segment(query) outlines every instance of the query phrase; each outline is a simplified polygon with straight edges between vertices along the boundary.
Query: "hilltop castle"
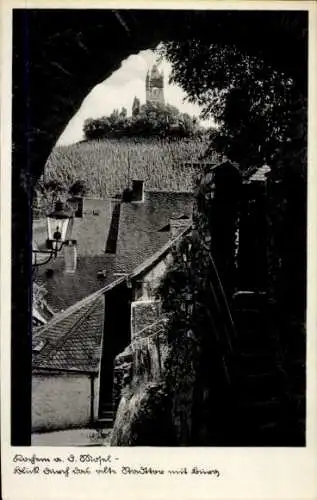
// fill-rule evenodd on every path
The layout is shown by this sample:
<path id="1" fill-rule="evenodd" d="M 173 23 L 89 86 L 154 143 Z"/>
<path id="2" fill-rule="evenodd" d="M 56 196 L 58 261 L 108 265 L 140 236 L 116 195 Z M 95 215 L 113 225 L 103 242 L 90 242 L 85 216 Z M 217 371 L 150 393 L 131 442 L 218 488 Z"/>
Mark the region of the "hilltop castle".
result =
<path id="1" fill-rule="evenodd" d="M 153 65 L 152 70 L 147 72 L 145 84 L 146 86 L 146 103 L 158 103 L 163 104 L 165 103 L 164 96 L 164 77 L 163 72 L 159 71 L 156 65 Z"/>
<path id="2" fill-rule="evenodd" d="M 159 71 L 156 65 L 153 65 L 151 71 L 149 69 L 146 75 L 145 83 L 146 95 L 146 104 L 165 104 L 164 93 L 164 77 L 163 72 Z M 132 106 L 132 116 L 137 116 L 139 113 L 141 104 L 139 99 L 135 96 Z"/>

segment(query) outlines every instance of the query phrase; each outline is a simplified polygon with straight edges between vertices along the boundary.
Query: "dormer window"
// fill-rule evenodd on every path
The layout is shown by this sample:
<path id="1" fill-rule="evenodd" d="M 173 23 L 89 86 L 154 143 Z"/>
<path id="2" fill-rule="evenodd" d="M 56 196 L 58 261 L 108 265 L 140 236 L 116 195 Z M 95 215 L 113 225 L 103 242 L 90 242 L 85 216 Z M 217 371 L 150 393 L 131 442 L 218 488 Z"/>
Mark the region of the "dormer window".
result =
<path id="1" fill-rule="evenodd" d="M 170 219 L 169 223 L 168 223 L 158 230 L 158 232 L 169 232 L 175 229 L 180 230 L 185 228 L 188 224 L 189 218 L 185 213 L 181 215 Z"/>

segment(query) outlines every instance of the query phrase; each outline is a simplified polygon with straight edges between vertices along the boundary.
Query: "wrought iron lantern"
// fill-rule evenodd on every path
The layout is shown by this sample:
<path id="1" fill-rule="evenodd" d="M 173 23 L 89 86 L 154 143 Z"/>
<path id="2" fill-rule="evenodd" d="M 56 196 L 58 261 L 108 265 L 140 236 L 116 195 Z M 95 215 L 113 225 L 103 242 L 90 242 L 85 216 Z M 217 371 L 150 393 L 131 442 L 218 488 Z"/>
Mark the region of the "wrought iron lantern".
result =
<path id="1" fill-rule="evenodd" d="M 72 209 L 64 207 L 63 201 L 58 200 L 55 205 L 55 210 L 47 215 L 47 231 L 46 250 L 36 249 L 32 249 L 33 259 L 33 265 L 34 267 L 48 263 L 53 258 L 57 257 L 58 252 L 60 252 L 64 245 L 74 244 L 75 242 L 71 237 L 74 220 L 74 213 Z"/>

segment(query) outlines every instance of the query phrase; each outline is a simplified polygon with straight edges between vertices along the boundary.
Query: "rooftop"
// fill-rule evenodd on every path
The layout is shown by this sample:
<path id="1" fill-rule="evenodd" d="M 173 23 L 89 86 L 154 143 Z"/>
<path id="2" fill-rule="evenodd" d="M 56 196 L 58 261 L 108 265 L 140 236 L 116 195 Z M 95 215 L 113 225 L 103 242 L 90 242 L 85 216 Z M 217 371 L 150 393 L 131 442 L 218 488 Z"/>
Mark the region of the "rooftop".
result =
<path id="1" fill-rule="evenodd" d="M 136 278 L 146 270 L 150 268 L 163 256 L 169 251 L 172 246 L 190 230 L 190 226 L 181 231 L 176 237 L 170 240 L 158 251 L 140 265 L 127 277 L 121 276 L 89 296 L 77 302 L 66 310 L 55 315 L 53 319 L 44 326 L 33 331 L 32 341 L 33 361 L 32 366 L 35 371 L 51 370 L 58 371 L 73 371 L 89 373 L 97 373 L 101 356 L 102 337 L 104 329 L 104 321 L 106 292 L 123 283 L 126 278 L 131 279 Z"/>
<path id="2" fill-rule="evenodd" d="M 79 303 L 77 307 L 57 316 L 43 327 L 38 329 L 33 333 L 32 344 L 33 357 L 32 364 L 34 369 L 72 370 L 80 372 L 89 372 L 94 373 L 98 371 L 101 357 L 101 341 L 103 332 L 104 318 L 104 296 L 100 295 L 97 297 L 93 296 L 83 304 Z"/>
<path id="3" fill-rule="evenodd" d="M 117 279 L 118 275 L 124 273 L 128 274 L 157 252 L 170 240 L 170 231 L 163 230 L 168 224 L 171 218 L 188 218 L 190 224 L 193 202 L 193 195 L 189 193 L 158 191 L 147 191 L 143 202 L 120 202 L 120 213 L 116 222 L 117 228 L 113 231 L 113 218 L 109 210 L 103 220 L 103 211 L 97 216 L 89 214 L 75 222 L 76 232 L 74 236 L 78 242 L 78 249 L 77 268 L 75 274 L 64 274 L 64 258 L 60 256 L 45 265 L 36 268 L 35 282 L 44 286 L 47 291 L 46 300 L 55 312 L 65 309 Z M 117 237 L 116 253 L 105 253 L 110 229 Z M 117 205 L 113 204 L 112 209 Z M 100 271 L 104 273 L 98 275 Z"/>
<path id="4" fill-rule="evenodd" d="M 115 255 L 107 254 L 101 255 L 78 257 L 77 264 L 77 268 L 75 274 L 64 274 L 64 262 L 62 256 L 52 260 L 48 265 L 37 267 L 37 274 L 35 278 L 38 283 L 43 285 L 47 291 L 46 299 L 48 303 L 55 312 L 64 310 L 82 299 L 114 281 L 116 278 L 116 272 L 124 272 L 118 263 Z M 98 277 L 97 272 L 104 271 L 103 277 Z"/>
<path id="5" fill-rule="evenodd" d="M 77 240 L 77 251 L 79 256 L 92 256 L 104 254 L 106 248 L 107 238 L 111 221 L 112 201 L 110 198 L 106 199 L 100 199 L 84 198 L 83 207 L 83 218 L 75 218 L 72 236 L 72 238 Z M 43 248 L 46 242 L 46 220 L 42 219 L 33 222 L 33 249 L 36 246 Z"/>
<path id="6" fill-rule="evenodd" d="M 125 268 L 127 272 L 130 272 L 166 244 L 170 238 L 170 233 L 167 231 L 162 231 L 171 218 L 175 218 L 188 217 L 189 223 L 192 215 L 193 203 L 193 193 L 183 192 L 150 191 L 145 193 L 145 198 L 143 203 L 123 203 L 121 207 L 121 213 L 119 226 L 117 252 L 121 265 Z"/>

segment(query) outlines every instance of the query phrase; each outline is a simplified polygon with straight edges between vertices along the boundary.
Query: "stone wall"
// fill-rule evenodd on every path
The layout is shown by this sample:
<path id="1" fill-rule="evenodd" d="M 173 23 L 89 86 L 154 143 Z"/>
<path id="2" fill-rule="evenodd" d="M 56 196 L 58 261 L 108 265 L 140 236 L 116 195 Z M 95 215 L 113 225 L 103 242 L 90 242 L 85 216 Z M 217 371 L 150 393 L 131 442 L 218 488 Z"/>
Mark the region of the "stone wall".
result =
<path id="1" fill-rule="evenodd" d="M 115 408 L 118 406 L 123 390 L 132 387 L 134 388 L 139 385 L 145 384 L 150 381 L 157 381 L 161 378 L 167 353 L 167 344 L 165 332 L 164 330 L 166 319 L 162 314 L 160 301 L 156 300 L 142 300 L 142 296 L 141 299 L 131 302 L 131 342 L 124 351 L 117 355 L 114 362 L 113 403 Z M 148 273 L 140 278 L 144 282 L 150 285 L 157 281 L 166 268 L 165 262 L 160 262 Z M 136 291 L 135 289 L 132 296 L 136 297 Z"/>
<path id="2" fill-rule="evenodd" d="M 241 176 L 234 165 L 223 164 L 202 176 L 197 182 L 192 234 L 185 236 L 172 252 L 173 260 L 159 287 L 163 313 L 167 317 L 157 338 L 165 342 L 163 370 L 159 373 L 155 345 L 150 339 L 155 338 L 155 323 L 138 331 L 136 326 L 155 319 L 146 309 L 134 310 L 134 336 L 128 354 L 129 375 L 122 387 L 112 444 L 153 444 L 160 425 L 157 418 L 159 401 L 164 400 L 164 412 L 160 417 L 169 430 L 170 442 L 182 446 L 265 446 L 304 445 L 305 438 L 305 327 L 290 320 L 295 311 L 287 312 L 288 322 L 281 317 L 282 308 L 276 309 L 267 300 L 267 293 L 268 271 L 266 251 L 270 229 L 266 219 L 266 185 L 247 199 L 247 210 L 241 210 Z M 243 284 L 253 289 L 242 293 L 232 293 L 242 282 L 236 270 L 243 264 Z M 153 443 L 148 435 L 142 433 L 142 421 L 146 427 L 151 423 L 153 431 Z M 280 236 L 278 241 L 273 241 L 277 250 L 276 257 L 282 257 Z M 279 281 L 283 278 L 282 270 L 291 262 L 281 262 Z M 291 220 L 287 217 L 280 226 L 286 231 Z M 239 241 L 235 238 L 239 222 L 242 229 Z M 274 210 L 280 214 L 281 208 L 275 203 Z M 241 245 L 239 254 L 236 243 Z M 239 221 L 239 215 L 247 220 Z"/>
<path id="3" fill-rule="evenodd" d="M 123 388 L 130 384 L 134 386 L 152 381 L 158 381 L 161 379 L 167 355 L 167 340 L 165 331 L 165 327 L 167 319 L 162 313 L 160 300 L 139 300 L 131 303 L 131 344 L 121 353 L 116 357 L 114 365 L 114 383 L 113 398 L 116 406 L 119 401 Z M 154 271 L 164 269 L 166 266 L 163 262 L 163 268 L 160 264 L 145 277 L 150 284 L 162 273 Z"/>
<path id="4" fill-rule="evenodd" d="M 115 360 L 114 373 L 114 392 L 113 397 L 114 405 L 117 410 L 116 417 L 111 439 L 111 446 L 117 446 L 138 445 L 143 446 L 149 445 L 154 446 L 167 446 L 173 443 L 170 405 L 170 401 L 165 387 L 164 376 L 166 361 L 169 353 L 166 334 L 166 321 L 164 317 L 136 334 L 131 343 Z"/>
<path id="5" fill-rule="evenodd" d="M 214 202 L 212 194 L 215 182 L 214 175 L 197 181 L 196 201 L 194 205 L 193 222 L 193 233 L 183 238 L 172 250 L 172 260 L 159 289 L 163 303 L 163 309 L 155 307 L 155 302 L 135 302 L 132 307 L 132 342 L 121 358 L 117 358 L 116 374 L 121 373 L 121 380 L 126 380 L 126 385 L 117 377 L 121 391 L 121 401 L 118 408 L 112 444 L 123 445 L 130 430 L 125 422 L 126 435 L 120 433 L 120 426 L 129 415 L 142 420 L 144 416 L 142 412 L 150 411 L 151 400 L 146 396 L 149 384 L 161 382 L 169 398 L 169 415 L 164 417 L 173 430 L 173 438 L 178 445 L 201 444 L 205 438 L 208 443 L 215 439 L 217 424 L 224 417 L 229 383 L 227 376 L 225 358 L 230 350 L 234 330 L 224 290 L 212 257 L 211 246 L 219 241 L 219 222 L 216 230 L 209 224 Z M 223 238 L 226 243 L 231 243 L 235 232 L 235 210 L 236 196 L 232 196 L 233 187 L 239 182 L 239 174 L 235 168 L 225 164 L 224 170 L 233 181 L 229 194 L 229 208 L 226 204 L 224 198 L 218 198 L 218 207 L 224 208 L 224 220 L 232 223 L 227 227 L 228 237 Z M 234 245 L 232 244 L 224 253 L 228 265 L 229 256 L 233 257 Z M 137 412 L 134 406 L 140 404 L 134 397 L 134 393 L 138 393 L 143 406 Z M 223 188 L 223 179 L 219 173 L 218 189 Z M 222 251 L 218 245 L 219 259 Z M 221 212 L 217 212 L 217 216 L 221 218 Z M 163 312 L 165 318 L 159 319 Z M 218 400 L 217 407 L 213 403 Z"/>
<path id="6" fill-rule="evenodd" d="M 155 297 L 156 289 L 159 284 L 160 280 L 164 274 L 171 257 L 168 253 L 164 258 L 151 268 L 151 270 L 140 276 L 136 280 L 133 284 L 133 301 L 142 300 L 153 300 Z"/>
<path id="7" fill-rule="evenodd" d="M 139 385 L 143 385 L 149 382 L 157 382 L 161 380 L 164 370 L 168 352 L 168 347 L 165 327 L 167 318 L 161 315 L 149 324 L 149 318 L 146 314 L 150 307 L 137 307 L 138 312 L 137 314 L 141 321 L 135 325 L 131 342 L 127 348 L 115 358 L 114 367 L 114 373 L 113 396 L 114 406 L 117 407 L 123 390 L 128 387 L 135 387 Z M 155 311 L 159 311 L 159 304 L 155 303 Z M 139 328 L 146 324 L 145 317 L 147 317 L 147 326 Z M 137 305 L 142 306 L 142 303 Z"/>
<path id="8" fill-rule="evenodd" d="M 225 162 L 205 171 L 204 174 L 197 178 L 196 197 L 196 202 L 194 209 L 193 218 L 201 239 L 205 243 L 213 258 L 217 267 L 218 272 L 226 293 L 228 297 L 233 293 L 236 283 L 237 266 L 236 259 L 236 233 L 238 225 L 239 205 L 241 194 L 242 177 L 238 168 L 230 162 Z"/>
<path id="9" fill-rule="evenodd" d="M 143 337 L 147 335 L 147 328 L 161 318 L 161 305 L 160 301 L 148 300 L 140 300 L 131 303 L 131 339 L 134 340 L 138 335 Z"/>

